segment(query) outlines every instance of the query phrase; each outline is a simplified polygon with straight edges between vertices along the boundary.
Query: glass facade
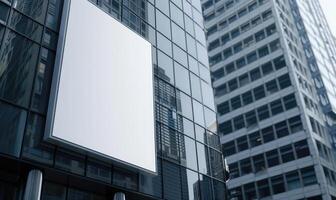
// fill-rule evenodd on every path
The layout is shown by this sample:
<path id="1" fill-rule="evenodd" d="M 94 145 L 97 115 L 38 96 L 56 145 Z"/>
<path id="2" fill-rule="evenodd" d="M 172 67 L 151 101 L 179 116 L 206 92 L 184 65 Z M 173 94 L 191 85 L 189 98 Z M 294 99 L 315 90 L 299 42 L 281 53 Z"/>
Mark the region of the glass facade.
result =
<path id="1" fill-rule="evenodd" d="M 217 132 L 216 116 L 209 69 L 200 0 L 89 0 L 95 5 L 149 41 L 153 48 L 154 88 L 158 171 L 158 175 L 153 176 L 105 160 L 97 160 L 90 156 L 46 143 L 42 140 L 43 136 L 51 81 L 57 47 L 60 22 L 62 14 L 63 0 L 0 0 L 0 150 L 1 156 L 13 158 L 19 163 L 24 163 L 28 166 L 37 166 L 47 171 L 43 184 L 42 199 L 108 199 L 114 192 L 121 190 L 126 193 L 127 199 L 223 199 L 225 190 L 222 155 L 220 151 L 220 144 Z M 22 199 L 22 182 L 26 176 L 16 172 L 19 181 L 9 181 L 0 174 L 0 197 L 12 199 L 2 192 L 10 190 L 14 199 Z"/>

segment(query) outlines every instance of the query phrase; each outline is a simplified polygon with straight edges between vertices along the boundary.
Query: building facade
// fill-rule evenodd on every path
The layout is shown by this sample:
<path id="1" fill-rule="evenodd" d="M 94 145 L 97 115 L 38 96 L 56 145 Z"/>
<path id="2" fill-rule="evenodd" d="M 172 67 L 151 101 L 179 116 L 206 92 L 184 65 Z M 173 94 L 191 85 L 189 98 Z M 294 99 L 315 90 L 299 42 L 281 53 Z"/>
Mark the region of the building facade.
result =
<path id="1" fill-rule="evenodd" d="M 223 199 L 225 190 L 222 156 L 216 122 L 216 116 L 208 62 L 200 0 L 90 0 L 90 4 L 118 21 L 151 43 L 152 47 L 155 119 L 157 174 L 153 175 L 111 160 L 99 158 L 75 149 L 66 148 L 44 141 L 44 136 L 49 97 L 53 95 L 50 90 L 57 54 L 59 50 L 59 36 L 63 34 L 60 28 L 64 14 L 64 7 L 72 1 L 54 0 L 0 0 L 0 199 L 8 200 L 17 199 L 32 199 L 41 189 L 41 199 L 63 200 L 68 199 L 94 200 L 113 199 L 115 193 L 122 192 L 129 199 L 168 199 L 172 200 L 185 199 Z"/>
<path id="2" fill-rule="evenodd" d="M 230 180 L 227 184 L 232 199 L 310 199 L 324 199 L 328 200 L 336 198 L 336 176 L 335 159 L 332 130 L 334 122 L 333 117 L 334 89 L 335 79 L 334 48 L 332 44 L 330 32 L 319 5 L 318 1 L 284 0 L 203 0 L 202 3 L 207 37 L 210 66 L 218 115 L 219 133 L 222 146 L 231 174 Z"/>

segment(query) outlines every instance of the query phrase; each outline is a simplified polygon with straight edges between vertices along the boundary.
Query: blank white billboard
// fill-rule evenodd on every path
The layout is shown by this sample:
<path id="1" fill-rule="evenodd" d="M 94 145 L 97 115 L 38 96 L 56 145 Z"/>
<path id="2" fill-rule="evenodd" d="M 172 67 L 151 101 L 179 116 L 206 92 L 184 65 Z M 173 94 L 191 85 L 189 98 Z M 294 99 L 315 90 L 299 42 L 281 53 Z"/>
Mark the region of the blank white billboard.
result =
<path id="1" fill-rule="evenodd" d="M 63 144 L 103 156 L 156 174 L 156 156 L 154 122 L 152 57 L 150 43 L 108 15 L 87 0 L 73 0 L 67 5 L 68 17 L 68 22 L 61 26 L 65 29 L 64 39 L 60 41 L 62 53 L 55 71 L 52 86 L 52 95 L 49 105 L 46 133 L 46 140 Z"/>

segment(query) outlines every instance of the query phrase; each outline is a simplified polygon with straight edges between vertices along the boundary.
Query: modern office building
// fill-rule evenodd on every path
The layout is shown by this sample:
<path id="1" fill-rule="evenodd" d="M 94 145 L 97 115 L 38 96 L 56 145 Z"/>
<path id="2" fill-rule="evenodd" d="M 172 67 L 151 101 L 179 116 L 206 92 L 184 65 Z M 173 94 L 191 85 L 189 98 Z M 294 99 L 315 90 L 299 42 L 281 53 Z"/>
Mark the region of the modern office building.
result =
<path id="1" fill-rule="evenodd" d="M 171 200 L 188 199 L 222 200 L 225 192 L 223 160 L 217 129 L 215 108 L 211 83 L 200 0 L 30 0 L 0 0 L 0 200 L 23 199 L 68 200 L 143 199 L 167 199 Z"/>
<path id="2" fill-rule="evenodd" d="M 332 131 L 335 124 L 334 118 L 335 88 L 335 44 L 332 40 L 328 25 L 317 0 L 202 0 L 202 6 L 206 30 L 210 66 L 218 115 L 220 141 L 230 169 L 231 178 L 227 185 L 232 199 L 279 199 L 297 200 L 302 199 L 313 200 L 317 199 L 330 200 L 336 199 L 336 161 Z"/>

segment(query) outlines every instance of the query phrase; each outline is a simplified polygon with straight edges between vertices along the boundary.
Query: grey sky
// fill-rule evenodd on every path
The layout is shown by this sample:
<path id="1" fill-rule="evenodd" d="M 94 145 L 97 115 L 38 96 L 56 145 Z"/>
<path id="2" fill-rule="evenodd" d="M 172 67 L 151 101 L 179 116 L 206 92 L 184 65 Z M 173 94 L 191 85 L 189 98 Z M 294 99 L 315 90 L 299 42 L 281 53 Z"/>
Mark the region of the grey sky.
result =
<path id="1" fill-rule="evenodd" d="M 333 32 L 334 36 L 336 36 L 336 0 L 320 0 L 320 2 L 321 4 L 327 19 L 332 32 Z"/>

